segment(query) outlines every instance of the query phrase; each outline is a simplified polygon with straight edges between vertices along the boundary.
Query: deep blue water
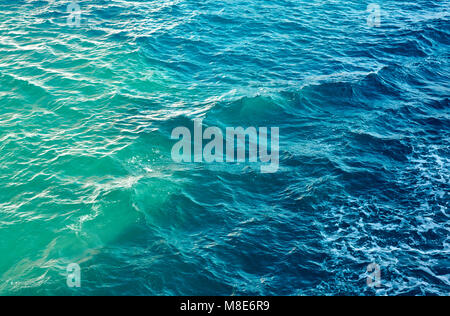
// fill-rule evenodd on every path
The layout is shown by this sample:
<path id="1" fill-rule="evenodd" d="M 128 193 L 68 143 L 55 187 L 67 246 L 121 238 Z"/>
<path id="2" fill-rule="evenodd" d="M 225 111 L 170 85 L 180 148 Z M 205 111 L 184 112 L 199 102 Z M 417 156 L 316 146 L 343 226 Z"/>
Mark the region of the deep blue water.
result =
<path id="1" fill-rule="evenodd" d="M 378 1 L 381 11 L 379 28 L 368 24 L 366 8 L 372 1 L 237 0 L 173 1 L 77 1 L 81 9 L 80 26 L 71 27 L 67 23 L 69 1 L 0 1 L 0 217 L 0 294 L 150 295 L 450 295 L 450 171 L 450 13 L 448 0 Z M 178 126 L 190 126 L 194 118 L 203 118 L 207 126 L 276 126 L 280 128 L 280 167 L 277 173 L 264 174 L 252 163 L 176 163 L 171 159 L 171 131 Z M 82 267 L 82 288 L 72 290 L 66 286 L 66 266 L 74 261 Z M 368 288 L 366 267 L 373 262 L 381 268 L 381 288 Z"/>

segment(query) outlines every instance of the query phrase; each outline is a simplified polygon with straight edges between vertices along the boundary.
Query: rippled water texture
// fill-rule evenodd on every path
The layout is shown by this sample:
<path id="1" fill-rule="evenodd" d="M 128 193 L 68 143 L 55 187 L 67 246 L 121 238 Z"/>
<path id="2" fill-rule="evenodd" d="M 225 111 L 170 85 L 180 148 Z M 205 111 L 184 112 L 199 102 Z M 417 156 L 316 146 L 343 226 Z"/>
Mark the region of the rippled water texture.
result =
<path id="1" fill-rule="evenodd" d="M 450 178 L 450 126 L 449 87 L 450 2 L 446 0 L 381 1 L 381 27 L 371 27 L 367 22 L 367 1 L 266 0 L 78 1 L 82 11 L 80 27 L 68 26 L 67 1 L 0 1 L 0 294 L 169 295 L 209 294 L 213 295 L 396 294 L 450 294 L 449 186 Z M 280 170 L 274 174 L 263 174 L 253 164 L 177 164 L 171 160 L 171 130 L 178 126 L 189 126 L 194 118 L 203 118 L 207 126 L 280 126 Z M 82 287 L 70 290 L 66 284 L 66 266 L 77 262 L 82 268 Z M 366 286 L 366 266 L 371 263 L 380 264 L 382 287 L 374 290 Z"/>

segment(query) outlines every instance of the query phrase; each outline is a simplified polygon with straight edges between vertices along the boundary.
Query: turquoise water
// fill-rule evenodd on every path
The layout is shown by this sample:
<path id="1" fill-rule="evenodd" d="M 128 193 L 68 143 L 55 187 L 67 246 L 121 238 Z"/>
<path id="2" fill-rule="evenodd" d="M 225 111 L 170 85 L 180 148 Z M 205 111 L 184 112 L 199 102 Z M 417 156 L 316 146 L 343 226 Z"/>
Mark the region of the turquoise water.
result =
<path id="1" fill-rule="evenodd" d="M 449 86 L 450 2 L 446 0 L 381 1 L 380 28 L 368 25 L 366 7 L 371 1 L 236 0 L 214 1 L 78 1 L 81 11 L 79 26 L 68 26 L 67 1 L 1 1 L 0 12 L 0 295 L 176 295 L 433 294 L 450 295 L 449 193 L 450 189 L 450 127 Z M 171 159 L 172 128 L 191 125 L 194 118 L 202 118 L 207 126 L 280 126 L 280 168 L 276 174 L 262 174 L 254 164 L 176 163 Z M 366 287 L 366 267 L 373 262 L 381 266 L 381 288 Z M 66 287 L 66 266 L 77 262 L 81 268 L 81 288 Z"/>

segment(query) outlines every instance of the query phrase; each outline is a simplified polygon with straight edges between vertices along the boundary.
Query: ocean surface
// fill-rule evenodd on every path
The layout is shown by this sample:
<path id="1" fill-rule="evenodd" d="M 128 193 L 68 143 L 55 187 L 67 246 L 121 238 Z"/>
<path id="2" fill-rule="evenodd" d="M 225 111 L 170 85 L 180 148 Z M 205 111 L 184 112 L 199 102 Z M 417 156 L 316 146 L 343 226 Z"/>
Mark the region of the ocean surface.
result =
<path id="1" fill-rule="evenodd" d="M 171 1 L 77 0 L 82 15 L 76 15 L 70 1 L 0 0 L 0 295 L 450 295 L 450 0 L 377 1 L 381 14 L 366 11 L 372 1 L 316 0 L 175 0 Z M 195 118 L 203 118 L 205 126 L 232 127 L 280 127 L 280 166 L 277 173 L 265 174 L 253 163 L 175 163 L 171 157 L 173 128 L 190 125 Z M 81 288 L 71 288 L 66 284 L 67 266 L 73 262 L 81 266 Z M 368 264 L 380 265 L 381 288 L 367 286 Z"/>

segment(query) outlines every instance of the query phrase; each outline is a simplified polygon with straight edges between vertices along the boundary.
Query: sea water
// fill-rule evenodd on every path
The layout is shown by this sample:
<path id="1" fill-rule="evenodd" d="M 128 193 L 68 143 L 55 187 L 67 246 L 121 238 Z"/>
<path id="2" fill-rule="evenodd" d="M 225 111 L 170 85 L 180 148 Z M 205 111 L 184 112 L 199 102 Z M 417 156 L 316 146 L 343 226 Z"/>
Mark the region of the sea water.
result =
<path id="1" fill-rule="evenodd" d="M 0 295 L 197 295 L 450 294 L 449 192 L 450 172 L 450 61 L 450 2 L 446 0 L 393 1 L 335 0 L 166 1 L 86 0 L 70 1 L 2 0 L 0 6 Z M 275 173 L 263 173 L 253 163 L 177 163 L 171 157 L 173 129 L 191 126 L 194 119 L 202 119 L 206 127 L 279 127 L 279 167 Z M 67 266 L 80 266 L 80 287 L 68 287 Z M 378 287 L 370 287 L 368 266 L 380 271 Z"/>

